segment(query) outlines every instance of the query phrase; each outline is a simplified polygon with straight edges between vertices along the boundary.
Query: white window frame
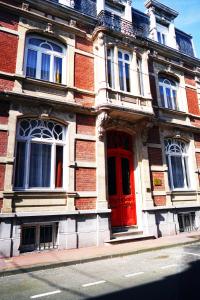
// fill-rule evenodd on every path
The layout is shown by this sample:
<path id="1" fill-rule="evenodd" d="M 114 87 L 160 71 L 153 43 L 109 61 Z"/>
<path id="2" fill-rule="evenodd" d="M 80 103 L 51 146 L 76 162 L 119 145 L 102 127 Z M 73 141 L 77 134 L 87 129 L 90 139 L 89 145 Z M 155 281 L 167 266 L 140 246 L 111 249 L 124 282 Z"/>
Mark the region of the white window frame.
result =
<path id="1" fill-rule="evenodd" d="M 109 87 L 113 89 L 115 88 L 115 81 L 114 66 L 114 49 L 112 48 L 108 48 L 107 51 L 107 82 Z M 110 76 L 111 74 L 111 85 L 109 84 L 108 77 L 108 60 L 110 63 L 111 70 Z M 108 50 L 110 51 L 110 55 L 108 54 Z"/>
<path id="2" fill-rule="evenodd" d="M 168 168 L 169 185 L 172 190 L 186 190 L 190 189 L 191 185 L 190 180 L 189 165 L 188 144 L 181 140 L 171 139 L 173 138 L 167 138 L 169 139 L 165 139 L 165 152 Z M 175 187 L 174 184 L 173 177 L 173 173 L 171 159 L 173 157 L 180 157 L 181 159 L 182 168 L 183 172 L 184 186 L 182 187 Z"/>
<path id="3" fill-rule="evenodd" d="M 142 96 L 144 96 L 144 90 L 143 79 L 142 64 L 142 58 L 141 58 L 137 56 L 136 60 L 137 62 L 137 68 L 138 82 L 138 86 L 139 94 Z"/>
<path id="4" fill-rule="evenodd" d="M 67 71 L 66 58 L 67 52 L 65 47 L 61 44 L 56 41 L 56 42 L 45 37 L 37 35 L 28 35 L 26 39 L 25 51 L 24 70 L 25 76 L 27 76 L 26 73 L 27 61 L 28 55 L 28 51 L 29 49 L 37 52 L 36 74 L 36 76 L 34 77 L 30 77 L 30 78 L 42 80 L 49 82 L 56 83 L 53 77 L 54 63 L 54 57 L 58 57 L 62 59 L 62 70 L 61 83 L 57 83 L 58 84 L 66 84 L 66 69 Z M 50 56 L 50 65 L 49 76 L 50 76 L 49 80 L 47 80 L 41 79 L 41 72 L 42 54 L 46 54 Z M 43 40 L 44 41 L 40 44 L 47 43 L 52 49 L 52 46 L 47 42 L 51 42 L 57 45 L 62 48 L 63 52 L 64 53 L 57 52 L 53 50 L 42 48 L 40 46 L 32 45 L 29 44 L 29 40 L 32 38 Z"/>
<path id="5" fill-rule="evenodd" d="M 176 81 L 169 78 L 165 77 L 161 75 L 158 79 L 159 83 L 159 89 L 161 104 L 162 107 L 175 110 L 179 110 L 178 107 L 178 100 L 177 102 L 178 94 L 178 84 Z M 172 107 L 169 107 L 168 103 L 167 94 L 166 90 L 169 89 L 170 91 L 170 97 L 172 105 Z M 164 99 L 164 105 L 163 107 L 162 99 L 160 91 L 160 87 L 162 87 L 163 91 Z M 174 99 L 173 91 L 176 95 L 176 99 Z M 163 81 L 161 81 L 161 78 L 163 78 Z M 171 84 L 174 83 L 174 85 Z"/>
<path id="6" fill-rule="evenodd" d="M 23 142 L 26 144 L 25 147 L 25 158 L 24 175 L 24 179 L 23 186 L 19 187 L 15 187 L 15 190 L 56 190 L 54 191 L 62 190 L 66 190 L 67 185 L 66 178 L 67 178 L 66 173 L 66 168 L 63 167 L 62 178 L 62 187 L 55 187 L 56 169 L 55 170 L 56 160 L 56 146 L 62 146 L 63 148 L 63 166 L 66 166 L 66 148 L 67 132 L 67 128 L 64 126 L 54 121 L 50 120 L 45 120 L 43 121 L 52 122 L 56 125 L 57 124 L 63 128 L 63 140 L 49 139 L 34 137 L 31 136 L 31 131 L 28 136 L 21 136 L 19 132 L 20 132 L 20 122 L 27 120 L 29 121 L 32 120 L 42 121 L 42 120 L 36 119 L 20 119 L 17 125 L 16 144 L 16 153 L 15 157 L 17 157 L 17 143 L 19 142 Z M 50 183 L 50 187 L 29 187 L 30 165 L 30 151 L 31 147 L 30 147 L 32 143 L 51 145 L 51 166 Z M 42 128 L 40 127 L 42 126 L 35 127 L 39 129 Z M 16 162 L 15 164 L 15 172 L 16 170 Z"/>
<path id="7" fill-rule="evenodd" d="M 132 57 L 130 53 L 121 49 L 118 49 L 118 58 L 117 56 L 118 62 L 118 70 L 119 86 L 120 90 L 125 92 L 130 93 L 132 92 L 131 85 L 131 63 Z M 129 66 L 129 76 L 130 78 L 129 77 L 130 85 L 130 91 L 127 91 L 126 74 L 125 65 L 128 64 Z M 120 84 L 120 75 L 119 62 L 123 63 L 122 64 L 122 70 L 123 78 L 122 76 L 123 81 L 124 89 L 121 89 Z M 125 55 L 127 55 L 129 56 L 129 60 L 124 59 Z M 122 58 L 119 58 L 119 52 L 123 53 L 122 54 Z"/>
<path id="8" fill-rule="evenodd" d="M 168 45 L 169 29 L 166 27 L 160 24 L 157 24 L 157 42 L 167 46 Z M 159 34 L 160 34 L 160 39 L 161 39 L 159 42 L 158 35 Z"/>

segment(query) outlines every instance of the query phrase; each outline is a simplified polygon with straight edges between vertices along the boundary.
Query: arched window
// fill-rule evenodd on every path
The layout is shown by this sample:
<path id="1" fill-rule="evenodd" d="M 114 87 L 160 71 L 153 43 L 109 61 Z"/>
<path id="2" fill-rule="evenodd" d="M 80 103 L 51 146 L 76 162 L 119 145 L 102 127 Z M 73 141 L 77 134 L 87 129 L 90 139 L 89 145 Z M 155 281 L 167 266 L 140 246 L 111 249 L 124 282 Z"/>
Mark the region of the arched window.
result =
<path id="1" fill-rule="evenodd" d="M 143 80 L 142 71 L 142 61 L 140 57 L 137 57 L 137 68 L 138 84 L 139 92 L 142 97 L 144 94 Z"/>
<path id="2" fill-rule="evenodd" d="M 65 61 L 65 49 L 61 45 L 51 41 L 42 37 L 32 36 L 28 36 L 26 42 L 26 55 L 25 64 L 26 76 L 29 77 L 48 81 L 56 83 L 64 83 L 64 79 Z"/>
<path id="3" fill-rule="evenodd" d="M 127 52 L 120 50 L 118 52 L 118 62 L 119 76 L 119 80 L 120 90 L 124 91 L 129 92 L 131 91 L 130 84 L 130 69 L 131 55 Z"/>
<path id="4" fill-rule="evenodd" d="M 18 122 L 17 129 L 16 163 L 15 166 L 15 188 L 20 189 L 43 188 L 55 189 L 63 187 L 63 170 L 64 150 L 66 138 L 66 130 L 64 126 L 53 121 L 47 120 L 27 119 L 23 119 Z"/>
<path id="5" fill-rule="evenodd" d="M 190 185 L 189 181 L 188 166 L 188 145 L 184 142 L 183 141 L 169 138 L 165 140 L 165 152 L 167 161 L 168 169 L 168 176 L 171 189 L 188 188 Z"/>
<path id="6" fill-rule="evenodd" d="M 159 87 L 161 102 L 161 104 L 163 107 L 175 110 L 178 110 L 177 99 L 177 95 L 178 83 L 174 80 L 163 76 L 159 76 Z"/>

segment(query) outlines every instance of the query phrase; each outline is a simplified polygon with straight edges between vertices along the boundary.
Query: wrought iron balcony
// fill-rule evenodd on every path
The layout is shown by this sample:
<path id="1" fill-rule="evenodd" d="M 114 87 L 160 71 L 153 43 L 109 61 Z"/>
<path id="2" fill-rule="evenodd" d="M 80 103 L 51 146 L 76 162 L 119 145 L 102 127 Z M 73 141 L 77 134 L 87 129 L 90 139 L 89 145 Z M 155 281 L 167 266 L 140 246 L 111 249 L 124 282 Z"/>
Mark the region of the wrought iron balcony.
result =
<path id="1" fill-rule="evenodd" d="M 107 11 L 101 11 L 97 18 L 98 18 L 98 26 L 103 26 L 110 29 L 114 31 L 120 32 L 126 35 L 131 36 L 137 36 L 135 35 L 142 36 L 146 36 L 146 33 L 144 28 L 126 20 L 122 19 L 122 18 Z"/>

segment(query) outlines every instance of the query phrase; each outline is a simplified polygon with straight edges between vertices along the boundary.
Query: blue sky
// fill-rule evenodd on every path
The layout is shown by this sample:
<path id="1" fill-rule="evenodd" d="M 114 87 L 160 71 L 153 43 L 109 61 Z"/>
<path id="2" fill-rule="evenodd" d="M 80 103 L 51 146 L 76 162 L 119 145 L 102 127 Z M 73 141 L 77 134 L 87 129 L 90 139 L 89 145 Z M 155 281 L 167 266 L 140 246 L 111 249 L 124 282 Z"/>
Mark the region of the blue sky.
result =
<path id="1" fill-rule="evenodd" d="M 175 26 L 180 29 L 192 35 L 196 52 L 196 56 L 200 59 L 200 0 L 160 0 L 159 2 L 165 5 L 170 7 L 180 13 L 179 14 L 178 16 L 175 20 Z M 144 0 L 132 0 L 132 4 L 134 8 L 138 9 L 144 12 L 147 10 L 144 6 Z"/>

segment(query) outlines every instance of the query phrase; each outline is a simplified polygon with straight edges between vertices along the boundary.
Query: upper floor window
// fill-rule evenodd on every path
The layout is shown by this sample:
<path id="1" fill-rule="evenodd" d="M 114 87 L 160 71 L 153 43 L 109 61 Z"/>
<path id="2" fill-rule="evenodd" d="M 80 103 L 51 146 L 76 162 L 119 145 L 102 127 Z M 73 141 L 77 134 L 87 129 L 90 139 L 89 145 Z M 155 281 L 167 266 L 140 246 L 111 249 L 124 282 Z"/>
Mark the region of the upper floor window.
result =
<path id="1" fill-rule="evenodd" d="M 157 39 L 159 43 L 166 45 L 166 35 L 165 34 L 158 31 L 157 34 Z"/>
<path id="2" fill-rule="evenodd" d="M 183 141 L 169 138 L 165 140 L 165 152 L 167 161 L 168 169 L 168 174 L 169 182 L 171 189 L 187 188 L 190 186 L 189 179 L 188 157 L 188 145 L 184 142 Z"/>
<path id="3" fill-rule="evenodd" d="M 66 131 L 64 126 L 53 121 L 47 120 L 27 119 L 23 119 L 18 122 L 17 129 L 16 161 L 15 168 L 15 188 L 20 189 L 43 188 L 54 189 L 63 187 L 63 169 L 64 151 Z"/>
<path id="4" fill-rule="evenodd" d="M 144 94 L 143 80 L 142 67 L 142 61 L 140 57 L 137 57 L 137 67 L 138 83 L 139 93 L 142 97 Z"/>
<path id="5" fill-rule="evenodd" d="M 114 88 L 115 88 L 114 81 L 114 60 L 113 49 L 111 48 L 110 47 L 107 51 L 107 78 L 109 86 L 109 87 Z"/>
<path id="6" fill-rule="evenodd" d="M 157 24 L 157 41 L 162 44 L 165 45 L 169 44 L 168 43 L 168 27 L 164 26 L 160 24 Z"/>
<path id="7" fill-rule="evenodd" d="M 129 92 L 131 91 L 130 84 L 130 69 L 131 55 L 127 52 L 120 50 L 118 52 L 118 60 L 119 78 L 119 82 L 120 90 L 127 91 L 125 92 Z"/>
<path id="8" fill-rule="evenodd" d="M 25 62 L 26 76 L 29 77 L 48 81 L 56 83 L 64 83 L 65 55 L 65 50 L 62 46 L 47 39 L 40 37 L 32 36 L 28 36 L 26 43 L 26 57 Z"/>
<path id="9" fill-rule="evenodd" d="M 159 76 L 159 87 L 161 102 L 161 104 L 163 107 L 171 109 L 176 110 L 178 109 L 177 100 L 177 95 L 178 83 L 174 80 L 163 76 Z"/>

